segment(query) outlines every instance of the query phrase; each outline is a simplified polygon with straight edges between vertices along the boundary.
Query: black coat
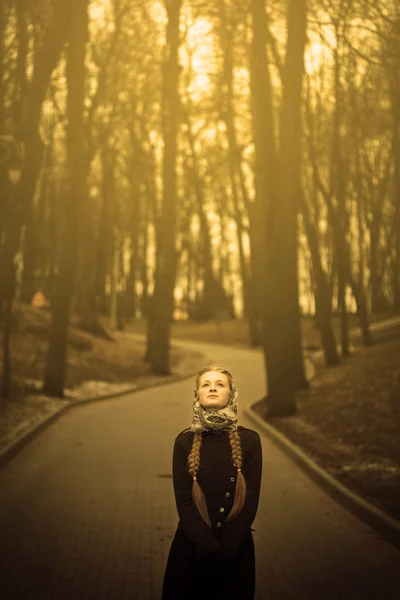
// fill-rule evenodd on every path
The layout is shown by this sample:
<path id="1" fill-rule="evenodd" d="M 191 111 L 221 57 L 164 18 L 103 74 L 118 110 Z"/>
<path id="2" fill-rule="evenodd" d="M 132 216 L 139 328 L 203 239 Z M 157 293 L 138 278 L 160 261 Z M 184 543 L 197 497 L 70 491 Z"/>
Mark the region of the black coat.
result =
<path id="1" fill-rule="evenodd" d="M 188 474 L 187 461 L 191 449 L 194 433 L 186 430 L 179 434 L 175 441 L 173 453 L 173 482 L 179 522 L 170 550 L 164 577 L 162 600 L 215 600 L 253 600 L 255 589 L 255 562 L 254 545 L 251 527 L 257 512 L 261 481 L 262 463 L 262 451 L 259 433 L 239 425 L 238 430 L 241 441 L 243 459 L 242 470 L 247 486 L 246 502 L 241 512 L 229 522 L 225 520 L 232 506 L 237 470 L 233 465 L 228 431 L 203 432 L 203 442 L 200 452 L 200 465 L 197 478 L 206 498 L 208 511 L 212 526 L 211 531 L 204 521 L 192 499 L 192 477 Z M 229 554 L 228 568 L 213 568 L 213 553 L 222 547 Z"/>

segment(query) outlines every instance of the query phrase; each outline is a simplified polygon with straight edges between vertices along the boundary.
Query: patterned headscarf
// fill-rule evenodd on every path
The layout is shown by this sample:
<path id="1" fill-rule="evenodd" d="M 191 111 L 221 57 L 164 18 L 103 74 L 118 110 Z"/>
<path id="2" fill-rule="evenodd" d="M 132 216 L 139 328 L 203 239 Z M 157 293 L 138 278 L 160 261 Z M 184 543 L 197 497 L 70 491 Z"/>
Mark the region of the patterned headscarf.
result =
<path id="1" fill-rule="evenodd" d="M 236 431 L 238 427 L 237 423 L 238 399 L 238 391 L 233 381 L 227 405 L 223 408 L 219 409 L 207 409 L 202 406 L 199 400 L 198 388 L 194 388 L 193 412 L 194 413 L 190 431 L 196 432 L 211 431 L 215 430 Z"/>

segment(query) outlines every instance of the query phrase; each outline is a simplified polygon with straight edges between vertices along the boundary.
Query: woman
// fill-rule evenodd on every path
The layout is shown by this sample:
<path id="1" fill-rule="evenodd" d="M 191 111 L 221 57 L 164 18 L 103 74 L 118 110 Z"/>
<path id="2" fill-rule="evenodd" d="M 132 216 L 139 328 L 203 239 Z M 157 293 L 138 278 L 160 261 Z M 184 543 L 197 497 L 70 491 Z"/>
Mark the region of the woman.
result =
<path id="1" fill-rule="evenodd" d="M 238 393 L 231 374 L 226 370 L 216 367 L 205 367 L 197 374 L 195 382 L 192 425 L 176 437 L 173 453 L 173 480 L 176 503 L 180 520 L 171 546 L 164 577 L 162 600 L 226 600 L 253 600 L 255 589 L 255 553 L 251 527 L 257 511 L 261 481 L 262 463 L 261 441 L 258 433 L 237 424 Z"/>

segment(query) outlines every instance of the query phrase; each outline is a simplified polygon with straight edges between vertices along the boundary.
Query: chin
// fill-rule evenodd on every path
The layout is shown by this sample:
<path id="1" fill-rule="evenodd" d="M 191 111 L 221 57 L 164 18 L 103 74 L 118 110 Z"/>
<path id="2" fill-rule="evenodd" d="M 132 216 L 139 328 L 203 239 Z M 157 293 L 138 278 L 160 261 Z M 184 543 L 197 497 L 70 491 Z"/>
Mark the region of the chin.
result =
<path id="1" fill-rule="evenodd" d="M 213 409 L 218 410 L 223 407 L 218 405 L 212 404 L 202 404 L 203 408 L 208 409 Z"/>

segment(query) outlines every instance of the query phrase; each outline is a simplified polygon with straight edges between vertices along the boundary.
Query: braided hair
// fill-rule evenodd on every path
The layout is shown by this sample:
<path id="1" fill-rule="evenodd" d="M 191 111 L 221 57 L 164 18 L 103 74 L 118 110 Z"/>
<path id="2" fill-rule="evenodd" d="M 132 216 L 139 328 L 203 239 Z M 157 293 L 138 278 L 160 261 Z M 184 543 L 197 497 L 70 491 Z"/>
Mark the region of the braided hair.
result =
<path id="1" fill-rule="evenodd" d="M 234 493 L 234 499 L 232 507 L 226 519 L 231 521 L 243 508 L 246 497 L 246 481 L 242 473 L 242 450 L 240 436 L 237 430 L 233 431 L 229 431 L 229 438 L 231 449 L 232 464 L 237 468 L 237 475 Z M 209 518 L 205 496 L 197 480 L 197 475 L 200 464 L 200 452 L 203 440 L 201 432 L 195 432 L 193 438 L 192 447 L 188 457 L 188 472 L 193 479 L 192 490 L 192 497 L 194 502 L 198 509 L 201 516 L 208 526 L 211 528 L 211 522 Z M 212 366 L 201 369 L 195 378 L 196 390 L 198 390 L 201 376 L 210 371 L 217 371 L 226 375 L 228 379 L 230 388 L 232 394 L 235 387 L 232 376 L 228 371 L 219 367 Z"/>

